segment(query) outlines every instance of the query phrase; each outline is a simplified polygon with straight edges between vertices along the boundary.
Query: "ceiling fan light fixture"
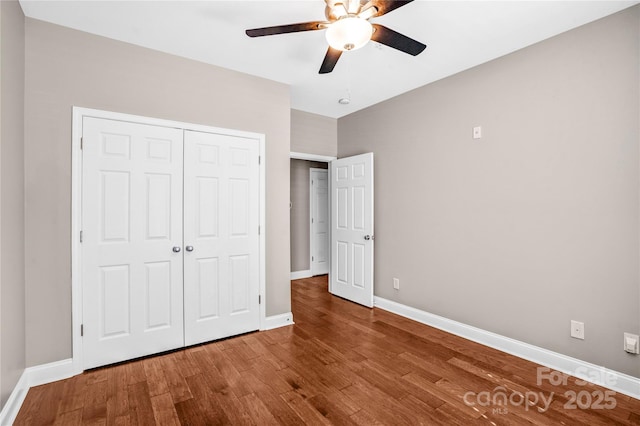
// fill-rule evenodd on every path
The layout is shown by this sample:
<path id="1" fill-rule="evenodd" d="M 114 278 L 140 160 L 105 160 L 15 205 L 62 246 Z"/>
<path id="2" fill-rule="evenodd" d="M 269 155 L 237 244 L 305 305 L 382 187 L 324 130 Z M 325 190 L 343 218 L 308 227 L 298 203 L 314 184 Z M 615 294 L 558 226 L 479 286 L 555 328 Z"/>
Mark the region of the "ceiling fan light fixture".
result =
<path id="1" fill-rule="evenodd" d="M 367 20 L 354 16 L 348 16 L 338 20 L 330 25 L 326 32 L 326 37 L 327 41 L 332 48 L 342 51 L 356 50 L 364 46 L 371 38 L 373 31 L 373 27 Z"/>

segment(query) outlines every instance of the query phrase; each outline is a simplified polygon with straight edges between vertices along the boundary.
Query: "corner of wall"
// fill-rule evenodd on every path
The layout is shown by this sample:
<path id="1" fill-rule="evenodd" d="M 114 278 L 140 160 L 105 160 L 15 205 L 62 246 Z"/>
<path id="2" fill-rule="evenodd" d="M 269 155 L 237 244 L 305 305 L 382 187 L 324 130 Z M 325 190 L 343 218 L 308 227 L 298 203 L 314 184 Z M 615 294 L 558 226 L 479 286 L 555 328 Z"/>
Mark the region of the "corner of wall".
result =
<path id="1" fill-rule="evenodd" d="M 25 341 L 24 220 L 24 116 L 25 82 L 25 17 L 17 0 L 0 2 L 0 106 L 0 317 L 0 406 L 4 406 L 20 383 L 26 366 Z"/>

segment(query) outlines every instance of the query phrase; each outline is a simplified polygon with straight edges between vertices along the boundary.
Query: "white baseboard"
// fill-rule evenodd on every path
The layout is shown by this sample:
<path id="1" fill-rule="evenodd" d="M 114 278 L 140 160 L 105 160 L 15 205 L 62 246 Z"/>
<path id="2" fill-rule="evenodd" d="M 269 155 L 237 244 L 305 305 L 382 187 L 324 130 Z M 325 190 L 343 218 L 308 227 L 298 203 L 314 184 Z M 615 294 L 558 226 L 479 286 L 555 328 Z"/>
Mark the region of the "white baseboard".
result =
<path id="1" fill-rule="evenodd" d="M 481 329 L 439 316 L 380 297 L 374 296 L 374 306 L 379 308 L 453 334 L 550 368 L 629 396 L 640 400 L 640 378 L 638 378 L 574 358 Z"/>
<path id="2" fill-rule="evenodd" d="M 10 425 L 14 422 L 30 387 L 65 379 L 70 377 L 78 373 L 73 369 L 73 364 L 71 359 L 67 359 L 60 361 L 26 368 L 23 372 L 18 382 L 9 397 L 0 414 L 0 425 Z"/>
<path id="3" fill-rule="evenodd" d="M 299 271 L 291 272 L 291 280 L 295 280 L 300 279 L 309 278 L 313 276 L 311 270 L 303 270 Z"/>
<path id="4" fill-rule="evenodd" d="M 5 404 L 0 412 L 0 425 L 12 425 L 15 420 L 29 389 L 28 378 L 28 372 L 25 370 L 18 381 Z"/>
<path id="5" fill-rule="evenodd" d="M 53 382 L 71 377 L 79 373 L 74 368 L 73 362 L 72 358 L 28 368 L 24 371 L 28 374 L 29 384 L 31 387 Z"/>
<path id="6" fill-rule="evenodd" d="M 263 330 L 269 330 L 277 328 L 294 324 L 293 320 L 293 316 L 291 312 L 287 313 L 266 317 L 264 325 Z"/>

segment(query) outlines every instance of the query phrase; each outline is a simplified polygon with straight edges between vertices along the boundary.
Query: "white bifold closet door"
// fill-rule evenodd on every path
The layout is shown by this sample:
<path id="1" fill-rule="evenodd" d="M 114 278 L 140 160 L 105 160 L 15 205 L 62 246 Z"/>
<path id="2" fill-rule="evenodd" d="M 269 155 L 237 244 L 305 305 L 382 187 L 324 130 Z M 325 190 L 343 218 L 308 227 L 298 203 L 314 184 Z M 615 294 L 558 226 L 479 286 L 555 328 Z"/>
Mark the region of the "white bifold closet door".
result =
<path id="1" fill-rule="evenodd" d="M 184 235 L 186 250 L 184 257 L 185 343 L 189 345 L 259 329 L 259 187 L 258 146 L 254 140 L 217 134 L 185 131 L 184 208 Z"/>
<path id="2" fill-rule="evenodd" d="M 112 120 L 84 117 L 83 121 L 82 244 L 83 338 L 83 367 L 86 369 L 259 329 L 259 182 L 258 145 L 255 140 Z"/>
<path id="3" fill-rule="evenodd" d="M 83 204 L 82 208 L 83 316 L 83 368 L 90 368 L 180 347 L 183 343 L 183 261 L 181 252 L 174 252 L 173 247 L 182 247 L 182 202 L 183 130 L 91 118 L 83 118 Z"/>

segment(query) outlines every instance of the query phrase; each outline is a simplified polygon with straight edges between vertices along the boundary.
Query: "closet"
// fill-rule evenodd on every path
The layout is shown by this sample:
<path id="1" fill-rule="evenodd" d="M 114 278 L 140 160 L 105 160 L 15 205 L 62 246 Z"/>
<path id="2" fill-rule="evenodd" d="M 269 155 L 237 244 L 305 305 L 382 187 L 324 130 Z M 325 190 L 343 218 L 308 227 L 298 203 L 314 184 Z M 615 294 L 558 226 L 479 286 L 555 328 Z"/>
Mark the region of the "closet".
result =
<path id="1" fill-rule="evenodd" d="M 198 131 L 93 117 L 82 117 L 82 210 L 81 214 L 82 348 L 83 369 L 95 367 L 259 329 L 260 325 L 259 293 L 260 289 L 260 148 L 258 139 L 219 132 Z"/>

